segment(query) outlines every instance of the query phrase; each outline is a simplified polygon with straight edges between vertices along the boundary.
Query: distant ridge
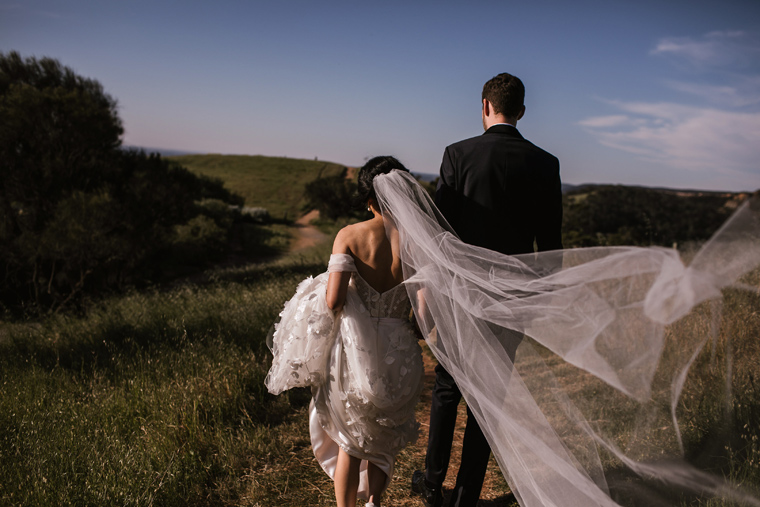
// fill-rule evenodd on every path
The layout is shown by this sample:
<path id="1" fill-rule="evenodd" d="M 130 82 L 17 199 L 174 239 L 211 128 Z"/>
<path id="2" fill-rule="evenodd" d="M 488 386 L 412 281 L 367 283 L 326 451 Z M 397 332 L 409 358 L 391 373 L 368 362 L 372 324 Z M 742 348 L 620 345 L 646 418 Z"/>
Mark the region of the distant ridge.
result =
<path id="1" fill-rule="evenodd" d="M 434 182 L 439 176 L 438 174 L 424 173 L 418 173 L 412 172 L 412 175 L 419 180 L 430 183 Z"/>
<path id="2" fill-rule="evenodd" d="M 642 185 L 636 185 L 616 184 L 606 183 L 602 184 L 596 183 L 589 183 L 577 184 L 562 183 L 562 194 L 571 193 L 592 191 L 595 189 L 603 187 L 618 187 L 637 188 L 652 191 L 670 193 L 681 195 L 705 195 L 728 196 L 751 193 L 751 191 L 732 191 L 708 190 L 661 187 L 653 187 Z"/>
<path id="3" fill-rule="evenodd" d="M 562 194 L 589 191 L 596 188 L 608 186 L 620 186 L 625 187 L 640 188 L 648 190 L 681 194 L 682 195 L 734 195 L 752 193 L 752 191 L 733 191 L 707 190 L 683 188 L 657 187 L 652 187 L 644 185 L 634 185 L 610 183 L 592 183 L 572 184 L 563 182 L 561 188 Z M 123 149 L 137 149 L 145 151 L 147 153 L 158 153 L 163 157 L 176 157 L 190 155 L 208 155 L 221 156 L 218 154 L 214 154 L 206 152 L 160 148 L 129 145 L 124 145 Z M 436 173 L 421 173 L 411 172 L 416 178 L 425 182 L 432 183 L 440 176 Z M 276 159 L 286 159 L 290 157 L 271 157 L 260 155 L 250 155 L 252 157 L 256 157 Z M 220 155 L 223 156 L 236 157 L 240 156 L 244 157 L 249 155 Z"/>
<path id="4" fill-rule="evenodd" d="M 170 149 L 149 147 L 130 145 L 123 145 L 121 148 L 126 150 L 131 149 L 141 150 L 149 154 L 152 153 L 157 153 L 163 157 L 179 156 L 183 155 L 187 155 L 202 154 L 203 152 L 192 151 L 182 150 L 176 150 Z"/>

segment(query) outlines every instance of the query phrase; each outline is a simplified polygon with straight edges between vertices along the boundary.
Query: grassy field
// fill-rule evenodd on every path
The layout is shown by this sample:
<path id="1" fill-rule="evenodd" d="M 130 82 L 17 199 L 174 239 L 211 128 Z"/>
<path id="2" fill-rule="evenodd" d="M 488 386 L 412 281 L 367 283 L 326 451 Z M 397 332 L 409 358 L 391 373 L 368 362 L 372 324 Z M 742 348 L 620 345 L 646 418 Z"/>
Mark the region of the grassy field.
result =
<path id="1" fill-rule="evenodd" d="M 39 323 L 4 323 L 0 337 L 0 428 L 0 505 L 277 505 L 277 488 L 300 490 L 318 471 L 305 466 L 306 474 L 261 484 L 259 472 L 285 464 L 299 450 L 309 450 L 303 427 L 307 392 L 294 392 L 277 397 L 269 396 L 263 384 L 270 360 L 264 340 L 281 306 L 303 277 L 324 271 L 329 245 L 316 250 L 262 266 L 215 272 L 213 285 L 187 285 L 160 292 L 137 293 L 102 302 L 82 316 L 57 316 Z"/>
<path id="2" fill-rule="evenodd" d="M 333 504 L 332 483 L 315 462 L 309 444 L 307 421 L 308 393 L 300 389 L 274 398 L 262 386 L 271 359 L 264 342 L 273 320 L 300 280 L 324 270 L 330 243 L 262 265 L 217 270 L 206 277 L 212 282 L 132 294 L 104 301 L 80 316 L 58 315 L 36 323 L 3 323 L 0 330 L 0 505 L 197 505 L 292 506 Z M 760 486 L 760 391 L 756 375 L 760 357 L 760 297 L 755 294 L 729 291 L 724 306 L 724 321 L 714 352 L 709 345 L 696 362 L 700 373 L 689 375 L 679 409 L 688 455 L 703 467 L 728 476 L 734 483 L 752 487 Z M 417 506 L 419 501 L 408 497 L 408 476 L 423 463 L 425 442 L 423 438 L 402 452 L 386 505 Z M 676 350 L 685 333 L 702 332 L 710 325 L 706 307 L 695 316 L 670 330 L 668 347 Z M 482 505 L 503 506 L 513 505 L 505 496 L 508 488 L 492 466 Z M 558 381 L 582 390 L 598 389 L 569 371 Z M 682 499 L 680 505 L 730 505 L 725 503 Z M 726 399 L 725 380 L 730 363 L 732 394 Z M 417 418 L 425 425 L 428 407 L 423 400 Z M 760 280 L 756 272 L 750 283 L 757 284 Z"/>
<path id="3" fill-rule="evenodd" d="M 306 184 L 321 176 L 330 176 L 341 173 L 344 166 L 329 162 L 278 157 L 206 154 L 208 155 L 188 155 L 168 157 L 195 173 L 222 179 L 228 189 L 244 197 L 246 206 L 267 208 L 273 218 L 294 220 L 302 214 L 305 203 L 304 190 Z"/>
<path id="4" fill-rule="evenodd" d="M 0 322 L 0 505 L 49 505 L 272 506 L 334 505 L 333 484 L 313 458 L 308 435 L 308 391 L 295 390 L 276 397 L 267 394 L 263 382 L 272 359 L 264 341 L 275 318 L 301 279 L 324 271 L 331 247 L 331 241 L 263 263 L 211 270 L 189 282 L 115 297 L 98 302 L 79 315 L 61 314 L 33 322 Z M 687 456 L 701 467 L 748 488 L 760 489 L 760 295 L 726 290 L 719 339 L 702 352 L 686 382 L 678 410 Z M 336 164 L 288 159 L 208 155 L 173 158 L 193 171 L 224 179 L 231 190 L 245 196 L 247 206 L 261 206 L 294 219 L 301 212 L 304 184 L 319 174 L 343 169 Z M 424 426 L 419 440 L 401 452 L 385 504 L 404 507 L 419 506 L 419 500 L 407 496 L 411 471 L 423 467 L 429 388 L 418 406 L 417 418 Z M 596 405 L 585 408 L 603 425 L 607 402 L 618 394 L 543 354 L 559 382 Z M 712 323 L 709 305 L 702 305 L 692 316 L 669 328 L 661 375 L 669 375 L 683 340 L 708 333 Z M 505 507 L 514 505 L 498 468 L 492 462 L 480 506 Z M 260 253 L 263 258 L 288 250 L 291 227 L 280 223 L 262 226 L 268 235 Z M 639 506 L 627 501 L 625 491 L 639 480 L 621 473 L 619 464 L 603 455 L 613 491 L 621 505 Z M 684 497 L 668 498 L 673 505 L 718 507 L 732 504 Z M 646 435 L 648 449 L 673 448 L 672 435 Z M 665 392 L 654 394 L 662 427 L 669 425 Z M 327 236 L 334 236 L 340 224 L 321 222 L 317 224 Z M 634 426 L 622 433 L 621 446 L 634 442 Z M 746 279 L 749 285 L 760 286 L 760 270 Z M 660 497 L 669 495 L 650 482 L 644 485 Z"/>

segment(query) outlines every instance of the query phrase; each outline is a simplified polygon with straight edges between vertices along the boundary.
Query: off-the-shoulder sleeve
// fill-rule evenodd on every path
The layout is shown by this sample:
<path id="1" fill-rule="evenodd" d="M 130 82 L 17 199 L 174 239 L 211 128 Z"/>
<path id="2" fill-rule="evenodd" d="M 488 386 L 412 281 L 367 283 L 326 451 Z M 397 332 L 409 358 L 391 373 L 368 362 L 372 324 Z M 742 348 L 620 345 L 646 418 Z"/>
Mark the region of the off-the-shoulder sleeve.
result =
<path id="1" fill-rule="evenodd" d="M 355 264 L 354 260 L 352 256 L 348 254 L 332 254 L 329 261 L 328 266 L 328 273 L 337 272 L 355 272 L 356 270 Z"/>

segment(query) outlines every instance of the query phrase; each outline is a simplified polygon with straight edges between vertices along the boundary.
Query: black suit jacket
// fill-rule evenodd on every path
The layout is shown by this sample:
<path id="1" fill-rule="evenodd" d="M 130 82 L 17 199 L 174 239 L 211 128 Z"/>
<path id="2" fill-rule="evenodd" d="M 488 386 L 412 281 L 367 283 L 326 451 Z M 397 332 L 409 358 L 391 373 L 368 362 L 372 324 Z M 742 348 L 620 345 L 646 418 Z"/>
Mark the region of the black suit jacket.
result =
<path id="1" fill-rule="evenodd" d="M 523 138 L 516 128 L 508 125 L 494 125 L 482 135 L 453 144 L 446 148 L 441 167 L 435 201 L 440 210 L 463 241 L 511 255 L 534 252 L 534 239 L 539 251 L 561 249 L 562 201 L 558 159 Z"/>

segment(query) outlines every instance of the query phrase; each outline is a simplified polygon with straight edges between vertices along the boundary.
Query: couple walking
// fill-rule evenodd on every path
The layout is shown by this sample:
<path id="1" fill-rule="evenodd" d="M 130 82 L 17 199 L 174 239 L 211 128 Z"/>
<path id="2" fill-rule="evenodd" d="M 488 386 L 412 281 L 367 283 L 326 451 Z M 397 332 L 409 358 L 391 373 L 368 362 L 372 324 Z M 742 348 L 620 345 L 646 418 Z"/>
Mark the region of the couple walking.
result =
<path id="1" fill-rule="evenodd" d="M 341 372 L 343 376 L 315 388 L 311 422 L 312 441 L 316 457 L 334 479 L 339 506 L 355 504 L 356 492 L 378 506 L 379 496 L 391 479 L 395 454 L 417 435 L 413 411 L 422 385 L 422 361 L 413 329 L 405 323 L 411 309 L 398 248 L 386 233 L 385 220 L 373 186 L 374 177 L 406 168 L 390 156 L 370 160 L 360 171 L 359 188 L 361 199 L 373 213 L 373 219 L 342 229 L 336 237 L 326 283 L 326 305 L 333 310 L 343 309 L 339 350 L 334 351 L 335 364 L 349 364 Z M 524 112 L 524 84 L 516 77 L 502 73 L 485 83 L 482 96 L 482 117 L 485 134 L 448 147 L 444 155 L 435 203 L 462 240 L 507 254 L 532 253 L 535 239 L 541 249 L 561 248 L 560 230 L 562 215 L 558 159 L 523 139 L 515 127 Z M 422 493 L 425 504 L 441 506 L 441 489 L 451 450 L 457 408 L 461 395 L 453 377 L 438 364 L 432 405 L 426 479 L 415 482 L 414 489 Z M 468 413 L 463 460 L 457 483 L 456 506 L 476 505 L 491 451 L 474 417 Z M 351 279 L 360 303 L 369 309 L 370 316 L 381 318 L 376 331 L 360 328 L 361 319 L 350 318 L 354 305 L 345 305 Z M 400 333 L 399 346 L 389 351 L 388 337 L 394 337 Z M 365 381 L 357 378 L 370 368 L 367 390 L 358 389 Z M 384 359 L 379 365 L 370 358 L 357 358 L 361 353 Z M 382 388 L 370 386 L 376 376 Z M 348 354 L 353 357 L 343 360 L 338 356 Z"/>
<path id="2" fill-rule="evenodd" d="M 539 343 L 562 360 L 634 400 L 646 401 L 664 343 L 664 328 L 701 301 L 720 296 L 720 290 L 760 262 L 760 245 L 752 241 L 760 227 L 757 209 L 742 207 L 708 246 L 703 269 L 686 271 L 676 251 L 622 247 L 587 249 L 567 257 L 561 249 L 561 189 L 558 159 L 522 138 L 515 126 L 524 114 L 524 87 L 517 77 L 501 73 L 484 84 L 482 102 L 483 135 L 451 145 L 445 151 L 434 203 L 397 159 L 376 156 L 359 173 L 359 198 L 373 218 L 344 228 L 337 234 L 326 273 L 303 281 L 284 308 L 271 340 L 274 360 L 265 384 L 275 394 L 294 387 L 311 387 L 310 430 L 314 456 L 334 481 L 338 507 L 355 506 L 358 497 L 375 507 L 391 481 L 396 454 L 418 434 L 413 412 L 422 388 L 422 360 L 417 338 L 421 332 L 437 359 L 425 471 L 415 471 L 411 486 L 427 507 L 443 505 L 441 487 L 448 468 L 458 404 L 463 395 L 468 405 L 461 466 L 449 506 L 474 506 L 478 501 L 491 449 L 521 506 L 618 506 L 609 493 L 597 448 L 601 447 L 639 474 L 672 470 L 672 462 L 661 466 L 632 461 L 590 424 L 556 382 L 530 342 Z M 709 483 L 700 473 L 685 466 L 669 476 L 677 484 Z M 684 353 L 695 354 L 701 344 L 683 345 Z M 417 331 L 408 320 L 412 310 Z M 724 263 L 728 251 L 735 262 Z"/>

